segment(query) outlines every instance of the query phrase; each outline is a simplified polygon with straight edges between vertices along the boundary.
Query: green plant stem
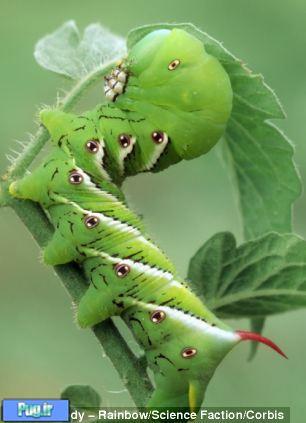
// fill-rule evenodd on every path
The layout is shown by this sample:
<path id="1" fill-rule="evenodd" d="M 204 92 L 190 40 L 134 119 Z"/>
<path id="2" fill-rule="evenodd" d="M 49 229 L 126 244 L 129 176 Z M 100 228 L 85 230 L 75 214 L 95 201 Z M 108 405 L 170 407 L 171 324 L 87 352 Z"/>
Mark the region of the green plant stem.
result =
<path id="1" fill-rule="evenodd" d="M 5 183 L 4 183 L 0 181 L 0 207 L 5 207 L 7 204 L 7 200 L 6 196 L 7 198 L 6 192 Z"/>
<path id="2" fill-rule="evenodd" d="M 128 390 L 136 405 L 140 407 L 145 405 L 152 391 L 152 387 L 146 372 L 146 361 L 136 358 L 112 321 L 110 319 L 92 328 L 94 333 L 109 358 L 116 369 L 124 384 Z M 50 239 L 53 233 L 53 228 L 40 206 L 30 201 L 22 201 L 11 198 L 7 201 L 25 225 L 29 230 L 40 247 L 44 247 Z M 59 277 L 74 302 L 78 302 L 86 290 L 86 284 L 81 272 L 75 264 L 55 266 L 55 272 Z"/>
<path id="3" fill-rule="evenodd" d="M 21 177 L 29 167 L 35 158 L 49 139 L 49 133 L 42 125 L 38 130 L 36 134 L 24 150 L 9 169 L 8 173 L 8 177 L 11 178 Z M 71 111 L 85 91 L 98 81 L 114 66 L 114 62 L 110 62 L 97 70 L 87 75 L 76 84 L 67 94 L 59 104 L 58 107 L 64 111 Z"/>

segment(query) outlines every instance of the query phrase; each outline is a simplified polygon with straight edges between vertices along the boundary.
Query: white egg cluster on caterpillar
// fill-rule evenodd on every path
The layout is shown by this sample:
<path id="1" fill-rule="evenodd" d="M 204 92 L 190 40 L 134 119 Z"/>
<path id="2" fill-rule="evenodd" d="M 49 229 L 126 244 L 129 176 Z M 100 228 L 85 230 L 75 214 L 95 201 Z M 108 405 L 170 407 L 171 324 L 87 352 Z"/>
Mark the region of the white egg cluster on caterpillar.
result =
<path id="1" fill-rule="evenodd" d="M 123 67 L 121 63 L 120 65 L 111 71 L 111 73 L 104 78 L 104 93 L 107 100 L 111 101 L 115 101 L 118 95 L 123 93 L 125 88 L 128 76 L 127 72 L 125 72 Z"/>

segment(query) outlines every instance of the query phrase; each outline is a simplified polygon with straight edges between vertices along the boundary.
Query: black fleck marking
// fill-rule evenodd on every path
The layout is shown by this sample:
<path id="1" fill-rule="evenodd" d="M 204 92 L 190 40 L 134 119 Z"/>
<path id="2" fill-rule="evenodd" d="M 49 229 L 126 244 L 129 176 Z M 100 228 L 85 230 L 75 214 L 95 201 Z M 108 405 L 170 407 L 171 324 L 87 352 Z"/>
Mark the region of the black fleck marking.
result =
<path id="1" fill-rule="evenodd" d="M 58 167 L 57 167 L 51 177 L 51 179 L 52 181 L 58 172 L 59 174 L 59 170 Z"/>
<path id="2" fill-rule="evenodd" d="M 74 232 L 74 222 L 71 222 L 70 220 L 66 221 L 68 222 L 70 226 L 70 230 L 73 235 Z"/>
<path id="3" fill-rule="evenodd" d="M 45 168 L 52 162 L 56 160 L 56 159 L 53 158 L 48 161 L 44 163 L 43 167 Z"/>
<path id="4" fill-rule="evenodd" d="M 62 141 L 66 136 L 68 134 L 65 134 L 61 135 L 57 143 L 58 143 L 58 146 L 61 147 L 62 145 Z"/>
<path id="5" fill-rule="evenodd" d="M 171 298 L 159 304 L 162 306 L 167 304 L 175 300 L 173 299 L 175 298 Z"/>
<path id="6" fill-rule="evenodd" d="M 122 301 L 116 302 L 118 301 L 114 300 L 111 302 L 119 308 L 124 308 L 124 302 Z"/>
<path id="7" fill-rule="evenodd" d="M 144 332 L 146 332 L 144 327 L 141 321 L 135 317 L 131 317 L 130 316 L 129 321 L 136 321 L 138 324 L 139 322 L 139 324 Z"/>
<path id="8" fill-rule="evenodd" d="M 105 284 L 108 286 L 108 283 L 104 274 L 99 273 L 99 276 L 101 276 Z"/>
<path id="9" fill-rule="evenodd" d="M 175 364 L 166 356 L 161 353 L 157 356 L 155 357 L 157 358 L 164 359 L 166 360 L 170 363 L 175 366 Z"/>
<path id="10" fill-rule="evenodd" d="M 101 114 L 98 118 L 99 120 L 104 118 L 107 119 L 116 119 L 118 120 L 131 122 L 135 123 L 139 123 L 146 120 L 145 118 L 136 119 L 126 118 L 128 117 L 114 116 L 110 116 L 103 114 Z"/>
<path id="11" fill-rule="evenodd" d="M 84 257 L 86 257 L 86 254 L 84 252 L 80 251 L 80 250 L 77 245 L 75 248 L 78 254 Z"/>
<path id="12" fill-rule="evenodd" d="M 91 280 L 92 284 L 97 291 L 98 289 L 98 288 L 94 282 L 93 278 L 91 276 Z"/>
<path id="13" fill-rule="evenodd" d="M 130 259 L 135 256 L 139 254 L 143 253 L 143 250 L 138 250 L 140 251 L 135 252 L 130 255 L 124 257 L 124 259 Z M 139 259 L 143 259 L 144 258 L 143 256 Z"/>

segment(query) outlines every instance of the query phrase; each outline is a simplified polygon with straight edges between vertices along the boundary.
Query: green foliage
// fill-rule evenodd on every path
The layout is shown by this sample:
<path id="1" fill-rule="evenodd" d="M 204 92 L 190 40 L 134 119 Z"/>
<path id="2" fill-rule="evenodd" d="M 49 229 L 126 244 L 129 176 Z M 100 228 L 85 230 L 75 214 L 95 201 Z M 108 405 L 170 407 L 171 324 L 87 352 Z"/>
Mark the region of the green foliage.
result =
<path id="1" fill-rule="evenodd" d="M 291 206 L 300 193 L 300 182 L 292 159 L 293 149 L 286 137 L 267 119 L 283 118 L 284 114 L 276 96 L 263 81 L 261 76 L 253 74 L 218 42 L 188 23 L 174 26 L 187 30 L 203 41 L 208 52 L 220 60 L 230 77 L 234 93 L 233 111 L 225 135 L 224 149 L 227 164 L 231 170 L 238 197 L 246 240 L 258 237 L 237 247 L 233 235 L 226 233 L 217 234 L 208 241 L 204 245 L 191 260 L 188 275 L 194 287 L 216 313 L 226 317 L 251 317 L 256 324 L 263 323 L 263 316 L 306 306 L 306 242 L 294 235 L 273 233 L 263 235 L 268 231 L 291 232 Z M 91 83 L 104 75 L 110 62 L 125 55 L 124 41 L 97 24 L 89 25 L 81 36 L 74 22 L 70 20 L 54 32 L 38 41 L 35 50 L 35 58 L 42 67 L 76 81 L 85 80 L 82 84 L 76 84 L 62 104 L 63 110 L 69 110 Z M 110 357 L 116 356 L 113 362 L 137 404 L 142 405 L 151 389 L 145 374 L 145 365 L 133 356 L 110 321 L 95 328 L 95 332 Z M 41 245 L 52 235 L 45 216 L 38 205 L 9 198 L 5 184 L 3 184 L 2 201 L 13 208 L 35 236 Z M 8 178 L 22 175 L 48 139 L 48 133 L 42 129 L 11 168 Z M 59 266 L 56 270 L 75 301 L 84 288 L 79 271 L 68 266 Z M 98 401 L 98 394 L 89 387 L 72 386 L 66 389 L 62 395 L 68 396 L 74 405 L 80 404 L 79 398 L 87 404 Z M 130 49 L 140 38 L 157 28 L 173 27 L 173 25 L 160 24 L 138 28 L 129 34 L 127 44 Z"/>
<path id="2" fill-rule="evenodd" d="M 92 24 L 85 28 L 84 33 L 82 37 L 74 21 L 68 21 L 55 31 L 39 40 L 35 48 L 34 55 L 36 60 L 43 68 L 65 76 L 74 80 L 78 80 L 95 71 L 111 61 L 121 58 L 125 55 L 125 41 L 120 37 L 113 34 L 99 24 Z"/>
<path id="3" fill-rule="evenodd" d="M 234 236 L 229 233 L 219 233 L 206 242 L 199 250 L 191 260 L 188 275 L 197 293 L 203 296 L 208 306 L 220 316 L 229 318 L 250 317 L 257 317 L 269 315 L 306 306 L 306 241 L 295 235 L 271 233 L 252 241 L 246 242 L 237 248 Z"/>
<path id="4" fill-rule="evenodd" d="M 291 223 L 292 217 L 291 213 L 292 205 L 300 193 L 300 183 L 292 160 L 293 148 L 280 131 L 272 124 L 261 121 L 260 117 L 251 108 L 247 111 L 248 105 L 243 109 L 244 113 L 238 109 L 243 107 L 237 100 L 235 104 L 225 137 L 227 142 L 225 148 L 226 157 L 228 165 L 232 166 L 233 176 L 239 195 L 239 202 L 242 214 L 245 237 L 251 239 L 272 230 L 283 233 L 291 231 Z"/>
<path id="5" fill-rule="evenodd" d="M 101 398 L 99 394 L 90 386 L 86 385 L 71 385 L 66 388 L 61 394 L 61 399 L 68 399 L 70 402 L 70 406 L 74 408 L 79 408 L 88 409 L 94 407 L 99 407 L 101 404 Z"/>
<path id="6" fill-rule="evenodd" d="M 257 317 L 259 318 L 255 318 L 251 319 L 250 325 L 251 327 L 251 331 L 257 333 L 262 333 L 263 329 L 264 329 L 265 321 L 266 319 L 263 317 Z M 254 342 L 253 341 L 250 345 L 250 351 L 248 359 L 250 361 L 254 358 L 258 349 L 259 345 L 258 343 Z"/>

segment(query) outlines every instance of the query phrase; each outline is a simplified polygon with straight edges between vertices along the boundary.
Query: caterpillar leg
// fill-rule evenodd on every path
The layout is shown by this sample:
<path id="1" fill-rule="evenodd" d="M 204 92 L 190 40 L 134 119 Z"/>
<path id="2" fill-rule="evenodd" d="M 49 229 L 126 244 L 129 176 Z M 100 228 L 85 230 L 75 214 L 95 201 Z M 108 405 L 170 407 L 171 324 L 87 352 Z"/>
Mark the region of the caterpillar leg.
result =
<path id="1" fill-rule="evenodd" d="M 42 173 L 39 169 L 21 179 L 14 182 L 10 185 L 9 190 L 10 193 L 13 197 L 21 199 L 29 199 L 33 201 L 39 201 L 40 199 L 39 195 L 41 186 L 40 188 L 38 181 L 42 180 L 41 179 Z"/>
<path id="2" fill-rule="evenodd" d="M 117 308 L 113 301 L 113 295 L 107 290 L 97 289 L 92 283 L 81 300 L 78 307 L 77 320 L 80 326 L 80 327 L 84 328 L 92 326 L 101 322 L 112 316 L 118 314 Z"/>
<path id="3" fill-rule="evenodd" d="M 178 377 L 177 384 L 166 382 L 164 383 L 158 382 L 157 386 L 148 403 L 148 407 L 154 408 L 181 409 L 187 409 L 193 412 L 197 412 L 203 401 L 205 389 L 204 384 L 197 380 L 193 380 L 182 383 Z"/>
<path id="4" fill-rule="evenodd" d="M 195 412 L 197 412 L 203 402 L 205 390 L 204 386 L 200 382 L 196 380 L 193 380 L 189 382 L 188 393 L 188 400 L 190 411 Z"/>
<path id="5" fill-rule="evenodd" d="M 78 255 L 75 249 L 72 245 L 70 240 L 66 239 L 59 231 L 56 231 L 48 244 L 44 250 L 43 258 L 45 263 L 49 265 L 53 265 L 53 266 L 61 264 L 65 264 L 75 260 Z"/>

